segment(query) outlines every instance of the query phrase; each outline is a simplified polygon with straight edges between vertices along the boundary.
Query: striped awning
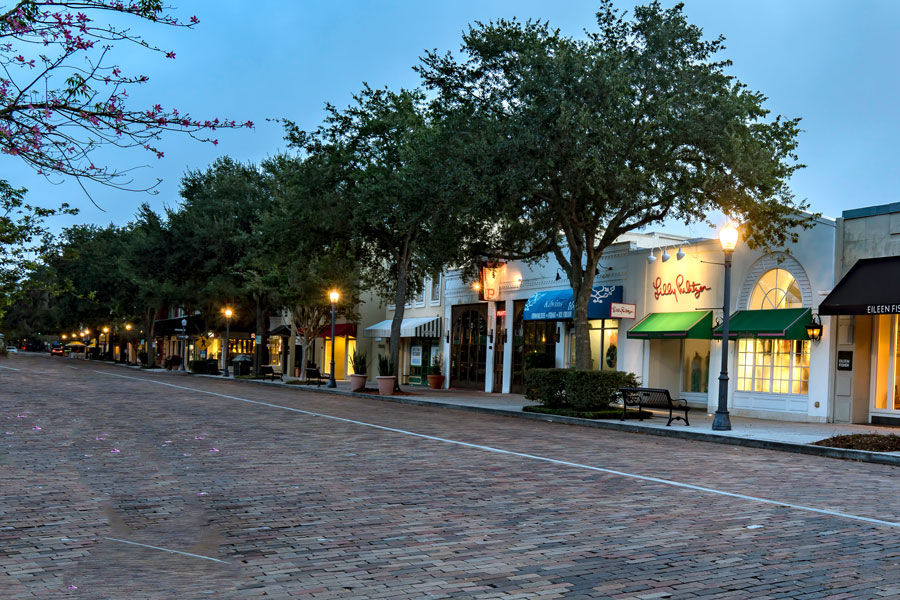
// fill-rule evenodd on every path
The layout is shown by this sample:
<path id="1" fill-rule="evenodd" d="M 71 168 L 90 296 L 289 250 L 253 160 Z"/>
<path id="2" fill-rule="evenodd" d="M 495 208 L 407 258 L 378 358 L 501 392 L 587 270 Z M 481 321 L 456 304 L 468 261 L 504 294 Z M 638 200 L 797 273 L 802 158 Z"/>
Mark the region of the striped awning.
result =
<path id="1" fill-rule="evenodd" d="M 403 318 L 401 324 L 401 337 L 439 338 L 441 334 L 441 317 L 437 316 L 431 317 Z M 387 319 L 364 329 L 363 336 L 371 338 L 390 337 L 392 319 Z"/>

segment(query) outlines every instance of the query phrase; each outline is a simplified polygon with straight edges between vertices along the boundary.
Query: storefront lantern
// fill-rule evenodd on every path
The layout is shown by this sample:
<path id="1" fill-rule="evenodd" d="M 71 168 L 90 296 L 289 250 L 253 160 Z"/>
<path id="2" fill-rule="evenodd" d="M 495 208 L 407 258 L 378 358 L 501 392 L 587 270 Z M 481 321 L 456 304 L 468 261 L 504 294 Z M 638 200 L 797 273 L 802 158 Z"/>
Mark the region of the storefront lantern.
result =
<path id="1" fill-rule="evenodd" d="M 820 341 L 822 336 L 823 328 L 820 318 L 816 315 L 812 315 L 812 321 L 806 325 L 806 329 L 808 338 L 813 341 Z"/>
<path id="2" fill-rule="evenodd" d="M 493 301 L 499 298 L 501 275 L 505 263 L 497 261 L 484 261 L 481 265 L 480 270 L 479 285 L 476 289 L 479 293 L 479 300 Z"/>

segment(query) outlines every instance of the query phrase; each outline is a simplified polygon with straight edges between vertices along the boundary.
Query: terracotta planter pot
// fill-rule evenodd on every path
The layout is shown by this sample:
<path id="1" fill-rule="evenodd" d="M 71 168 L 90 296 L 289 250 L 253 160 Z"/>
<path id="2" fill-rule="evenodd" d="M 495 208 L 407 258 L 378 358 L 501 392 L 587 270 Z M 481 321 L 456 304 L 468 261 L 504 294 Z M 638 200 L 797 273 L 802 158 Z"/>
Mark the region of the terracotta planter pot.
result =
<path id="1" fill-rule="evenodd" d="M 394 376 L 377 376 L 376 378 L 380 396 L 381 395 L 392 395 L 393 393 L 396 377 Z"/>
<path id="2" fill-rule="evenodd" d="M 442 389 L 445 380 L 445 376 L 441 375 L 429 375 L 427 376 L 430 388 L 434 390 Z"/>
<path id="3" fill-rule="evenodd" d="M 359 391 L 365 388 L 365 386 L 367 379 L 367 375 L 361 374 L 350 374 L 350 391 L 355 392 Z"/>

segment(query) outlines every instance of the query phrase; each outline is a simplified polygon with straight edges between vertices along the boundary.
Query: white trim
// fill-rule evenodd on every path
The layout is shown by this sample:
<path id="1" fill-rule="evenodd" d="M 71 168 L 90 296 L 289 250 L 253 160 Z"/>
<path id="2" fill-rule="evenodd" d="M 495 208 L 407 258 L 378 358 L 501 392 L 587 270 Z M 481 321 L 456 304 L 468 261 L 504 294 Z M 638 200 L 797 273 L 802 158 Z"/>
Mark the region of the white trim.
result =
<path id="1" fill-rule="evenodd" d="M 781 252 L 763 255 L 749 268 L 737 297 L 737 309 L 752 309 L 749 305 L 753 291 L 762 276 L 772 269 L 782 269 L 788 271 L 794 278 L 801 292 L 803 308 L 813 308 L 813 292 L 809 278 L 801 264 L 791 255 Z"/>
<path id="2" fill-rule="evenodd" d="M 436 280 L 434 279 L 430 279 L 429 295 L 428 302 L 431 306 L 438 306 L 441 304 L 443 276 L 441 272 Z M 434 294 L 435 286 L 437 290 L 437 299 L 435 300 Z"/>

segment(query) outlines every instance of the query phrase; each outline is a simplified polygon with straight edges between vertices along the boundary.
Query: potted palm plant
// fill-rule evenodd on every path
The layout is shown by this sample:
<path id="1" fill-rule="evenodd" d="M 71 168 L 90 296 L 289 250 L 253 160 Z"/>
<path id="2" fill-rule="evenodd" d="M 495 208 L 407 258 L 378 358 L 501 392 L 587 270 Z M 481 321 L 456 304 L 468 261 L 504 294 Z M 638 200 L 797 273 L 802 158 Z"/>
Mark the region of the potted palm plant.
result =
<path id="1" fill-rule="evenodd" d="M 378 364 L 379 374 L 376 378 L 380 395 L 392 395 L 396 379 L 395 374 L 395 366 L 390 355 L 379 355 L 378 360 Z"/>
<path id="2" fill-rule="evenodd" d="M 442 362 L 440 353 L 437 353 L 432 356 L 430 372 L 427 376 L 430 388 L 435 390 L 442 389 L 445 378 L 442 374 Z"/>
<path id="3" fill-rule="evenodd" d="M 351 365 L 354 373 L 350 375 L 350 391 L 353 392 L 364 390 L 367 379 L 367 354 L 354 349 L 354 351 L 351 355 Z"/>

